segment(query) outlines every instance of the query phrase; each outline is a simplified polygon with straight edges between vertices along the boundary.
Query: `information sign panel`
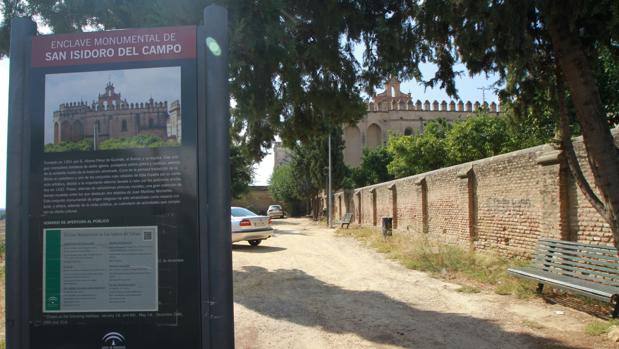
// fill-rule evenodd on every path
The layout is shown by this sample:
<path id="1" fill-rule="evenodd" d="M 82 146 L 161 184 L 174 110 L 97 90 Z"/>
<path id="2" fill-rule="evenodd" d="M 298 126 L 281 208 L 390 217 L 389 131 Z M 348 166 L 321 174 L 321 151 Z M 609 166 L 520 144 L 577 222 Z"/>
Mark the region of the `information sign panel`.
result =
<path id="1" fill-rule="evenodd" d="M 204 26 L 165 27 L 37 36 L 35 23 L 25 18 L 15 18 L 11 24 L 8 160 L 7 181 L 6 325 L 7 349 L 44 349 L 234 348 L 230 227 L 230 207 L 229 138 L 229 101 L 227 85 L 227 10 L 213 4 L 205 9 Z"/>
<path id="2" fill-rule="evenodd" d="M 30 199 L 26 208 L 29 219 L 27 231 L 27 297 L 28 339 L 30 348 L 196 348 L 202 346 L 200 276 L 197 145 L 198 131 L 197 27 L 187 26 L 41 36 L 33 36 L 27 78 L 30 121 L 27 125 L 28 172 L 24 186 Z"/>

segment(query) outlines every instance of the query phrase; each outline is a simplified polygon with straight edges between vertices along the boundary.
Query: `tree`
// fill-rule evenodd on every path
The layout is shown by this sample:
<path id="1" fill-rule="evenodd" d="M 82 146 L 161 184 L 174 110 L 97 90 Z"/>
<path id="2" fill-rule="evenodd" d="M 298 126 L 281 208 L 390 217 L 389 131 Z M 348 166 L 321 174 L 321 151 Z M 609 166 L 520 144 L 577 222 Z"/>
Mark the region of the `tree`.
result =
<path id="1" fill-rule="evenodd" d="M 351 175 L 354 187 L 361 187 L 378 183 L 389 181 L 395 178 L 390 174 L 387 169 L 388 164 L 393 160 L 391 153 L 389 153 L 385 147 L 380 146 L 373 149 L 364 149 L 363 152 L 362 161 L 360 166 L 351 170 Z"/>
<path id="2" fill-rule="evenodd" d="M 78 142 L 73 142 L 65 141 L 58 143 L 53 143 L 45 144 L 45 152 L 54 152 L 77 151 L 89 151 L 93 150 L 93 145 L 92 140 L 88 139 L 84 139 Z"/>
<path id="3" fill-rule="evenodd" d="M 291 164 L 294 171 L 294 176 L 297 180 L 298 193 L 301 200 L 312 200 L 313 215 L 314 219 L 318 219 L 318 194 L 323 190 L 327 190 L 328 166 L 328 131 L 325 130 L 322 136 L 318 136 L 311 139 L 304 143 L 297 144 L 293 149 L 292 159 Z M 341 128 L 332 128 L 330 132 L 331 134 L 332 188 L 335 190 L 341 188 L 347 173 L 347 169 L 343 161 L 343 154 L 344 142 L 342 138 L 342 132 Z"/>
<path id="4" fill-rule="evenodd" d="M 482 113 L 472 117 L 455 123 L 449 131 L 445 141 L 449 159 L 453 163 L 462 163 L 493 156 L 513 150 L 518 147 L 513 143 L 508 132 L 508 126 L 505 118 Z"/>
<path id="5" fill-rule="evenodd" d="M 425 126 L 425 130 L 422 134 L 409 136 L 402 135 L 398 136 L 391 136 L 388 141 L 387 149 L 393 160 L 387 165 L 388 173 L 395 177 L 399 178 L 429 171 L 444 167 L 450 165 L 451 163 L 448 157 L 448 153 L 445 141 L 450 126 L 445 120 L 429 121 Z"/>
<path id="6" fill-rule="evenodd" d="M 273 173 L 269 181 L 269 190 L 271 194 L 276 201 L 290 203 L 299 200 L 299 194 L 294 175 L 294 169 L 291 164 L 283 164 L 274 169 Z"/>
<path id="7" fill-rule="evenodd" d="M 295 170 L 292 164 L 288 163 L 277 167 L 269 180 L 269 190 L 271 194 L 276 201 L 284 204 L 285 211 L 294 216 L 301 214 L 309 208 L 305 205 L 310 201 L 303 196 L 300 185 L 301 177 L 296 176 Z"/>
<path id="8" fill-rule="evenodd" d="M 248 192 L 250 183 L 252 182 L 253 176 L 253 168 L 254 162 L 249 157 L 244 154 L 243 146 L 232 142 L 230 146 L 230 157 L 231 179 L 231 195 L 233 198 L 237 198 Z"/>
<path id="9" fill-rule="evenodd" d="M 112 138 L 102 141 L 99 146 L 99 150 L 127 149 L 136 148 L 153 148 L 173 146 L 180 146 L 176 140 L 165 141 L 161 138 L 157 136 L 151 135 L 138 135 L 130 137 L 122 138 Z"/>

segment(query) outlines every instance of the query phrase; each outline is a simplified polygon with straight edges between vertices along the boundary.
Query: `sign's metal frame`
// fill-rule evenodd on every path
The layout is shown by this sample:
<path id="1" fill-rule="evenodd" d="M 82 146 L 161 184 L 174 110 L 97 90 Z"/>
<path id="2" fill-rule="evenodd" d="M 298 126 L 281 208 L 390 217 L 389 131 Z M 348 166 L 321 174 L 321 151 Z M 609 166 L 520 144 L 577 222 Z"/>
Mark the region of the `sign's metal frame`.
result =
<path id="1" fill-rule="evenodd" d="M 228 16 L 226 8 L 212 4 L 204 10 L 204 25 L 197 28 L 198 139 L 197 143 L 198 169 L 197 173 L 199 214 L 200 303 L 201 315 L 201 348 L 234 348 L 234 333 L 232 287 L 232 258 L 230 228 L 230 193 L 228 61 Z M 28 216 L 32 195 L 29 189 L 29 170 L 31 162 L 31 112 L 29 108 L 32 40 L 36 33 L 36 24 L 28 18 L 15 18 L 11 24 L 10 69 L 7 172 L 6 275 L 6 321 L 7 349 L 30 349 L 30 302 L 28 233 L 31 217 Z M 217 45 L 219 50 L 207 49 L 207 39 Z"/>

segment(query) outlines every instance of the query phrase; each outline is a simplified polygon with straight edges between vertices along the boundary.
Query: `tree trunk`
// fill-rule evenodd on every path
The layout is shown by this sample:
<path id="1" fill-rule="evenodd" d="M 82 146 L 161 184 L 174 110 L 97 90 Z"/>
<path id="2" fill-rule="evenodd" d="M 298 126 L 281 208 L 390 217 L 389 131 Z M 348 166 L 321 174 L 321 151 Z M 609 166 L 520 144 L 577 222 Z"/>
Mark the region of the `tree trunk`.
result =
<path id="1" fill-rule="evenodd" d="M 565 13 L 561 1 L 550 1 L 550 5 L 545 14 L 546 22 L 551 39 L 556 59 L 563 74 L 564 79 L 571 92 L 571 98 L 576 110 L 576 115 L 581 126 L 589 164 L 593 175 L 593 182 L 599 193 L 600 199 L 604 205 L 604 212 L 603 217 L 610 226 L 614 237 L 614 245 L 619 248 L 619 159 L 613 137 L 610 132 L 609 124 L 605 117 L 598 87 L 591 68 L 580 41 L 578 34 L 571 31 L 566 20 L 570 14 Z"/>
<path id="2" fill-rule="evenodd" d="M 576 183 L 583 193 L 585 197 L 601 216 L 605 216 L 608 214 L 605 206 L 599 199 L 590 185 L 582 171 L 573 146 L 571 132 L 565 98 L 564 87 L 562 82 L 562 78 L 558 72 L 556 75 L 557 84 L 556 89 L 556 95 L 559 106 L 559 131 L 561 143 L 568 165 L 570 172 Z"/>
<path id="3" fill-rule="evenodd" d="M 320 209 L 320 200 L 317 196 L 317 194 L 312 196 L 313 207 L 312 212 L 312 216 L 314 221 L 316 221 L 319 219 Z"/>

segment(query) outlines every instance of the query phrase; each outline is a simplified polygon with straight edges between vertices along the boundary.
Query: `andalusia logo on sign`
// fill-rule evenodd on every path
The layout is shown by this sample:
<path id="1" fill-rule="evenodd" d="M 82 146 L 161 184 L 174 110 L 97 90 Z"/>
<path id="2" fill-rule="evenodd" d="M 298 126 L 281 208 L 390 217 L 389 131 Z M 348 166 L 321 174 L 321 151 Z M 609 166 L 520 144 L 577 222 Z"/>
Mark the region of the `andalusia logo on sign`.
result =
<path id="1" fill-rule="evenodd" d="M 125 339 L 123 335 L 117 332 L 110 332 L 106 334 L 105 334 L 102 339 L 102 345 L 101 349 L 127 349 L 126 345 L 125 344 Z"/>

